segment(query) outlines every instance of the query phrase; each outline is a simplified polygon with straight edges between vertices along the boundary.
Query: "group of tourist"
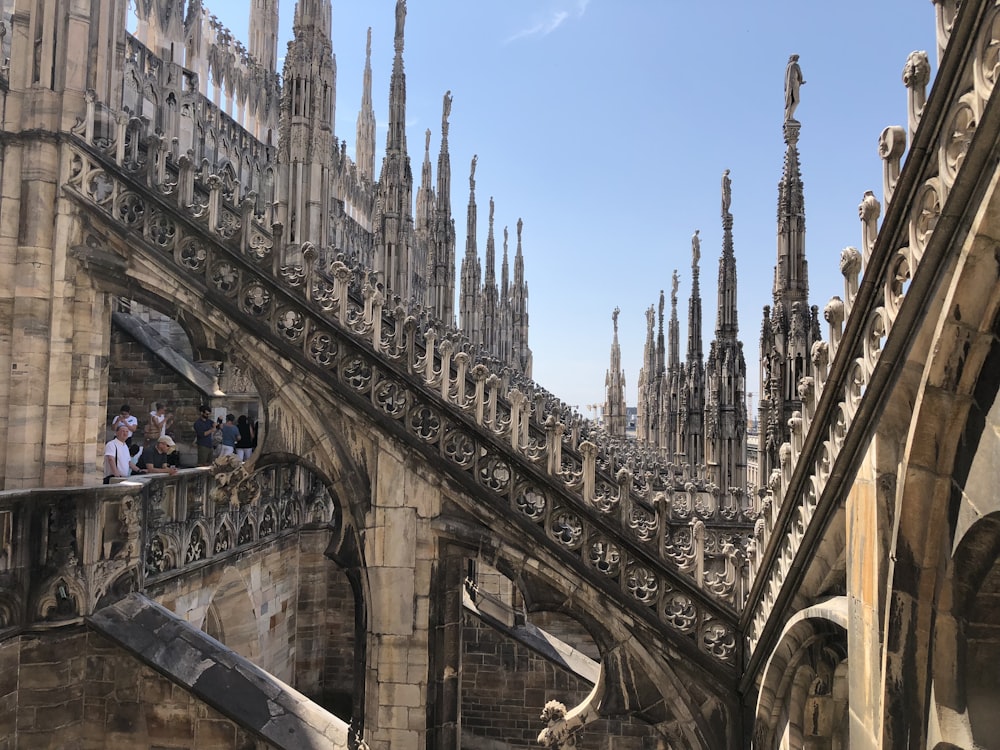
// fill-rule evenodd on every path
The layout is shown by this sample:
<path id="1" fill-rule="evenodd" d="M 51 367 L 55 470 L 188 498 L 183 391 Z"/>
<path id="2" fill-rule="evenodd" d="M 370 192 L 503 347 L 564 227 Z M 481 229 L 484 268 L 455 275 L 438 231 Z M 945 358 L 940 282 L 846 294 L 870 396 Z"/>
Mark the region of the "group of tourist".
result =
<path id="1" fill-rule="evenodd" d="M 166 430 L 172 423 L 172 416 L 168 415 L 164 404 L 157 402 L 144 431 L 146 443 L 133 442 L 133 435 L 138 429 L 138 420 L 131 412 L 131 407 L 125 403 L 111 422 L 115 437 L 106 443 L 104 451 L 104 484 L 110 484 L 114 478 L 124 478 L 141 473 L 151 474 L 160 473 L 174 475 L 177 471 L 176 443 Z"/>
<path id="2" fill-rule="evenodd" d="M 132 439 L 140 424 L 128 404 L 123 404 L 110 424 L 115 436 L 104 445 L 104 483 L 142 473 L 149 474 L 162 473 L 175 475 L 179 464 L 176 443 L 168 431 L 173 426 L 173 417 L 162 402 L 156 402 L 143 431 L 144 443 Z M 193 424 L 198 466 L 210 465 L 216 456 L 237 455 L 242 462 L 249 459 L 257 445 L 258 423 L 250 421 L 246 415 L 236 416 L 230 413 L 213 421 L 211 407 L 204 404 L 199 409 L 200 416 Z"/>
<path id="3" fill-rule="evenodd" d="M 225 418 L 219 417 L 213 422 L 211 408 L 204 404 L 200 408 L 200 416 L 194 423 L 195 438 L 198 465 L 209 465 L 216 456 L 236 455 L 242 462 L 249 459 L 257 445 L 258 425 L 257 421 L 251 422 L 245 414 L 238 417 L 229 412 Z"/>

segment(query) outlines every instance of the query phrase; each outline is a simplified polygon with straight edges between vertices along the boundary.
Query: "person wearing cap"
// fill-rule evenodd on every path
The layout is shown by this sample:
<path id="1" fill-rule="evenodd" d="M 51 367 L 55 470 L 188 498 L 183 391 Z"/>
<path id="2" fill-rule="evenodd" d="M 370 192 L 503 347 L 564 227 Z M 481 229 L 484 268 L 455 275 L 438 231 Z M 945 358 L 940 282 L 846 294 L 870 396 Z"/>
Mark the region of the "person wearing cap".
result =
<path id="1" fill-rule="evenodd" d="M 153 449 L 144 451 L 139 467 L 148 474 L 163 473 L 173 476 L 177 473 L 176 462 L 176 445 L 171 437 L 166 435 L 159 437 Z"/>

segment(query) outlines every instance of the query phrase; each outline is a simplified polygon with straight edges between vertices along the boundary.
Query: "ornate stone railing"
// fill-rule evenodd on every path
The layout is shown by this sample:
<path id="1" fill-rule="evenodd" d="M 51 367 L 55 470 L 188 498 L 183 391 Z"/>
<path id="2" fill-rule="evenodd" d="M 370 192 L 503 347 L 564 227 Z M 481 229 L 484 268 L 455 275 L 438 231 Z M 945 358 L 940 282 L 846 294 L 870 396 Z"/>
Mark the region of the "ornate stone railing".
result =
<path id="1" fill-rule="evenodd" d="M 255 209 L 254 196 L 228 189 L 225 177 L 201 171 L 183 156 L 174 164 L 161 139 L 129 136 L 134 122 L 120 117 L 114 141 L 95 143 L 91 138 L 99 106 L 94 100 L 68 147 L 65 191 L 127 240 L 132 252 L 151 253 L 164 270 L 203 286 L 212 304 L 328 383 L 437 461 L 478 494 L 485 491 L 606 586 L 618 587 L 632 605 L 685 638 L 701 653 L 725 664 L 735 664 L 735 606 L 742 597 L 743 550 L 749 537 L 748 508 L 692 481 L 678 489 L 668 470 L 645 467 L 638 477 L 625 468 L 612 475 L 598 468 L 598 445 L 585 441 L 574 447 L 566 437 L 566 425 L 553 413 L 532 418 L 534 400 L 517 386 L 504 393 L 503 379 L 427 321 L 423 322 L 397 301 L 390 305 L 373 274 L 337 259 L 327 268 L 316 267 L 317 249 L 303 246 L 304 266 L 279 266 L 270 232 Z M 77 255 L 87 265 L 93 253 L 85 244 Z"/>
<path id="2" fill-rule="evenodd" d="M 803 566 L 799 563 L 847 490 L 895 374 L 904 362 L 922 301 L 927 298 L 964 211 L 979 168 L 974 166 L 963 184 L 963 163 L 982 164 L 994 144 L 987 139 L 975 140 L 977 128 L 986 116 L 997 118 L 997 104 L 991 101 L 998 71 L 1000 7 L 995 4 L 964 4 L 958 16 L 956 1 L 936 2 L 939 50 L 957 44 L 958 54 L 945 57 L 929 97 L 924 93 L 931 74 L 926 53 L 911 53 L 902 74 L 909 96 L 908 129 L 893 126 L 884 130 L 878 147 L 884 162 L 884 198 L 889 209 L 880 231 L 876 225 L 882 208 L 872 191 L 866 192 L 859 207 L 862 230 L 861 250 L 849 246 L 841 255 L 840 267 L 845 279 L 844 298 L 834 297 L 825 309 L 829 340 L 815 344 L 812 352 L 813 376 L 798 383 L 804 410 L 789 421 L 792 437 L 780 450 L 781 467 L 771 474 L 751 556 L 755 576 L 742 620 L 752 658 L 759 641 L 776 626 L 770 613 L 789 597 Z M 908 131 L 912 141 L 905 165 L 900 169 Z"/>
<path id="3" fill-rule="evenodd" d="M 211 472 L 203 469 L 183 470 L 173 477 L 144 478 L 107 486 L 0 492 L 0 637 L 26 627 L 73 623 L 132 591 L 143 590 L 148 582 L 184 573 L 189 567 L 241 552 L 305 524 L 334 525 L 339 521 L 338 508 L 317 476 L 294 464 L 273 465 L 247 475 L 243 466 L 236 464 Z"/>
<path id="4" fill-rule="evenodd" d="M 143 549 L 144 581 L 154 582 L 164 578 L 183 574 L 188 567 L 224 557 L 307 524 L 333 527 L 340 523 L 340 511 L 326 487 L 317 475 L 296 464 L 271 465 L 251 472 L 235 458 L 228 462 L 217 460 L 210 472 L 202 472 L 186 481 L 164 481 L 151 484 L 144 494 L 145 530 Z"/>

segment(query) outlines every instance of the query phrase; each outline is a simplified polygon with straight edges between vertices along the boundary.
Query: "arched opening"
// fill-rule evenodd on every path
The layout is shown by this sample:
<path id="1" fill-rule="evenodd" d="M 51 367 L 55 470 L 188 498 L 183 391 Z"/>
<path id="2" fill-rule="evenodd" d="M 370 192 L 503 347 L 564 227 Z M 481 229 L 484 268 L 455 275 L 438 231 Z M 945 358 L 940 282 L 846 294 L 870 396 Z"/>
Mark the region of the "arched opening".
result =
<path id="1" fill-rule="evenodd" d="M 202 629 L 228 648 L 251 661 L 256 661 L 260 654 L 260 640 L 257 626 L 258 616 L 245 582 L 234 568 L 229 568 L 224 575 L 221 583 L 215 592 L 206 614 Z M 259 665 L 266 669 L 268 665 Z"/>
<path id="2" fill-rule="evenodd" d="M 225 637 L 220 616 L 216 605 L 213 603 L 208 610 L 203 628 L 204 632 L 221 643 L 225 644 Z"/>
<path id="3" fill-rule="evenodd" d="M 769 659 L 758 696 L 754 736 L 754 750 L 842 750 L 849 747 L 847 631 L 847 605 L 845 597 L 836 597 L 799 613 L 790 620 Z"/>

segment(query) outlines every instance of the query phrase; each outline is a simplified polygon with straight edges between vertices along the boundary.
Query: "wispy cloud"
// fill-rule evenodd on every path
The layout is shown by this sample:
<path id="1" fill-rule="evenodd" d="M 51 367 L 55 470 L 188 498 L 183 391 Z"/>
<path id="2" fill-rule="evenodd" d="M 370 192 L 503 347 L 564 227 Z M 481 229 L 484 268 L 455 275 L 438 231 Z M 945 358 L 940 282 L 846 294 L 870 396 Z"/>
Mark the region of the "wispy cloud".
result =
<path id="1" fill-rule="evenodd" d="M 551 10 L 548 15 L 537 20 L 531 25 L 523 28 L 506 39 L 504 43 L 510 43 L 517 40 L 532 37 L 543 37 L 552 33 L 562 26 L 571 18 L 579 18 L 583 16 L 591 0 L 575 0 L 572 9 L 560 8 Z"/>

